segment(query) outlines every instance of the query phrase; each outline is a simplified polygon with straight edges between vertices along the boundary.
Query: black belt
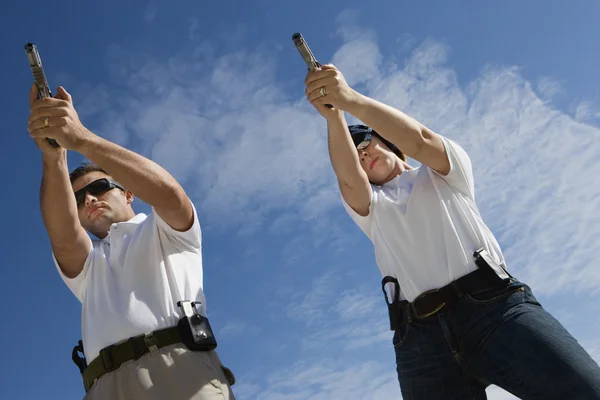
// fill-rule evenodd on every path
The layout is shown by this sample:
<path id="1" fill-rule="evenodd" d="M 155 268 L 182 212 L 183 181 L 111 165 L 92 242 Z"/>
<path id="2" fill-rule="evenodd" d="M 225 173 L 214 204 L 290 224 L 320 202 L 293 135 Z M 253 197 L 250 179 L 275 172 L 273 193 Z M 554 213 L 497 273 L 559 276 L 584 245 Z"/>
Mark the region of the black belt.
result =
<path id="1" fill-rule="evenodd" d="M 423 319 L 431 316 L 435 314 L 445 307 L 451 306 L 453 304 L 464 295 L 481 290 L 499 287 L 507 283 L 492 270 L 493 269 L 479 266 L 480 268 L 460 278 L 441 288 L 431 290 L 424 292 L 418 296 L 411 302 L 404 300 L 400 302 L 398 298 L 400 289 L 397 279 L 390 276 L 383 277 L 382 286 L 388 307 L 391 330 L 398 330 L 413 319 Z M 395 287 L 395 299 L 390 303 L 385 289 L 386 283 L 393 283 Z"/>
<path id="2" fill-rule="evenodd" d="M 86 393 L 92 387 L 96 380 L 105 374 L 116 370 L 125 362 L 131 360 L 136 360 L 148 353 L 169 345 L 182 342 L 179 331 L 177 327 L 172 327 L 154 331 L 148 334 L 133 337 L 121 343 L 109 346 L 101 350 L 98 357 L 93 360 L 82 373 Z"/>

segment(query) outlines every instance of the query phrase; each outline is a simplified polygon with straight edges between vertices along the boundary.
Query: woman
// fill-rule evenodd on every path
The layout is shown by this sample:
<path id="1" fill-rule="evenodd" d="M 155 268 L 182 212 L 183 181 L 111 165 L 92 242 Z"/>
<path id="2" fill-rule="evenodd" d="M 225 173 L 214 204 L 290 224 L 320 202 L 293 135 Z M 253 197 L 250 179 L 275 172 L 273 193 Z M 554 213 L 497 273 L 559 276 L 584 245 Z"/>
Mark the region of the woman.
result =
<path id="1" fill-rule="evenodd" d="M 469 156 L 459 144 L 434 132 L 400 111 L 361 94 L 349 87 L 340 71 L 330 64 L 307 74 L 306 93 L 309 101 L 327 121 L 330 159 L 338 181 L 344 206 L 352 218 L 374 244 L 377 263 L 386 281 L 396 285 L 391 294 L 395 301 L 389 306 L 399 381 L 404 400 L 425 399 L 486 399 L 485 388 L 492 383 L 523 399 L 600 399 L 600 368 L 558 321 L 542 308 L 527 285 L 512 277 L 507 271 L 500 246 L 480 215 L 475 201 L 473 173 Z M 366 124 L 347 127 L 343 112 L 351 114 Z M 404 154 L 420 162 L 421 167 L 414 169 L 407 163 Z"/>

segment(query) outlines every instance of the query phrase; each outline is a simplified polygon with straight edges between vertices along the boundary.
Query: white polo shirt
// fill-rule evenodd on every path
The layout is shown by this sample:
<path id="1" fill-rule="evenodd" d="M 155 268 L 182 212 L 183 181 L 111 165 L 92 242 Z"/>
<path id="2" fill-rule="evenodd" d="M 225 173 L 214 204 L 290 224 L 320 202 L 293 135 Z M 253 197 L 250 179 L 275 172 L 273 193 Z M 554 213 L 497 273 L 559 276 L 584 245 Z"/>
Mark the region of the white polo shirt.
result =
<path id="1" fill-rule="evenodd" d="M 369 214 L 365 217 L 359 215 L 342 199 L 344 206 L 353 219 L 373 243 L 377 263 L 383 275 L 396 277 L 400 285 L 402 298 L 411 301 L 425 291 L 441 287 L 477 269 L 472 253 L 483 246 L 499 264 L 505 266 L 503 255 L 497 240 L 484 222 L 475 203 L 473 174 L 470 160 L 463 148 L 450 139 L 442 138 L 450 161 L 451 170 L 445 177 L 425 165 L 412 170 L 408 170 L 381 186 L 372 185 L 372 195 Z M 496 271 L 503 278 L 509 277 L 501 268 Z"/>
<path id="2" fill-rule="evenodd" d="M 204 306 L 202 255 L 201 250 L 201 231 L 196 211 L 192 203 L 194 215 L 193 225 L 186 233 L 173 230 L 154 210 L 148 216 L 140 213 L 129 221 L 113 224 L 106 239 L 92 241 L 92 247 L 81 273 L 73 279 L 66 278 L 54 257 L 54 261 L 63 280 L 82 303 L 82 339 L 88 364 L 99 355 L 99 351 L 103 348 L 140 334 L 176 325 L 180 317 L 180 309 L 176 306 L 179 300 L 201 301 Z"/>

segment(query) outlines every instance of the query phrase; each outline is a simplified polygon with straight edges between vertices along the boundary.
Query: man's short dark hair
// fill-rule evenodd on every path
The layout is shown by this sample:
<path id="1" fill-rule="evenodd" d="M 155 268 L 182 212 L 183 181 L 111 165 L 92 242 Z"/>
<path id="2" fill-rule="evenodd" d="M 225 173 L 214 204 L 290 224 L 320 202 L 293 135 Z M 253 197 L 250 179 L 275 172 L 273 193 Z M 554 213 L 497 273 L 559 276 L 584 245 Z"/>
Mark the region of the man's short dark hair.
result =
<path id="1" fill-rule="evenodd" d="M 107 172 L 97 165 L 93 163 L 83 163 L 83 164 L 71 172 L 69 176 L 71 184 L 76 180 L 81 177 L 89 173 L 94 172 L 101 172 L 107 175 L 109 175 Z"/>

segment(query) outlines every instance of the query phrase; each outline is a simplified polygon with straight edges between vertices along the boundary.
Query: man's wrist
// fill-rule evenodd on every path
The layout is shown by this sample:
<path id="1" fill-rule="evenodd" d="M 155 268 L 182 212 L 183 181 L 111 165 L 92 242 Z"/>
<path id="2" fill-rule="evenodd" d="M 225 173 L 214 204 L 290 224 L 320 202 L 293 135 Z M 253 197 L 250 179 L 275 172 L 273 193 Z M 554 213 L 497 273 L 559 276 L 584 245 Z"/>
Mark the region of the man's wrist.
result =
<path id="1" fill-rule="evenodd" d="M 54 168 L 59 167 L 66 164 L 66 149 L 61 148 L 49 153 L 45 153 L 47 152 L 42 153 L 42 161 L 44 168 Z"/>
<path id="2" fill-rule="evenodd" d="M 92 153 L 97 146 L 99 137 L 89 130 L 84 127 L 84 133 L 81 138 L 77 143 L 77 147 L 73 149 L 73 150 L 90 159 L 89 155 Z"/>

